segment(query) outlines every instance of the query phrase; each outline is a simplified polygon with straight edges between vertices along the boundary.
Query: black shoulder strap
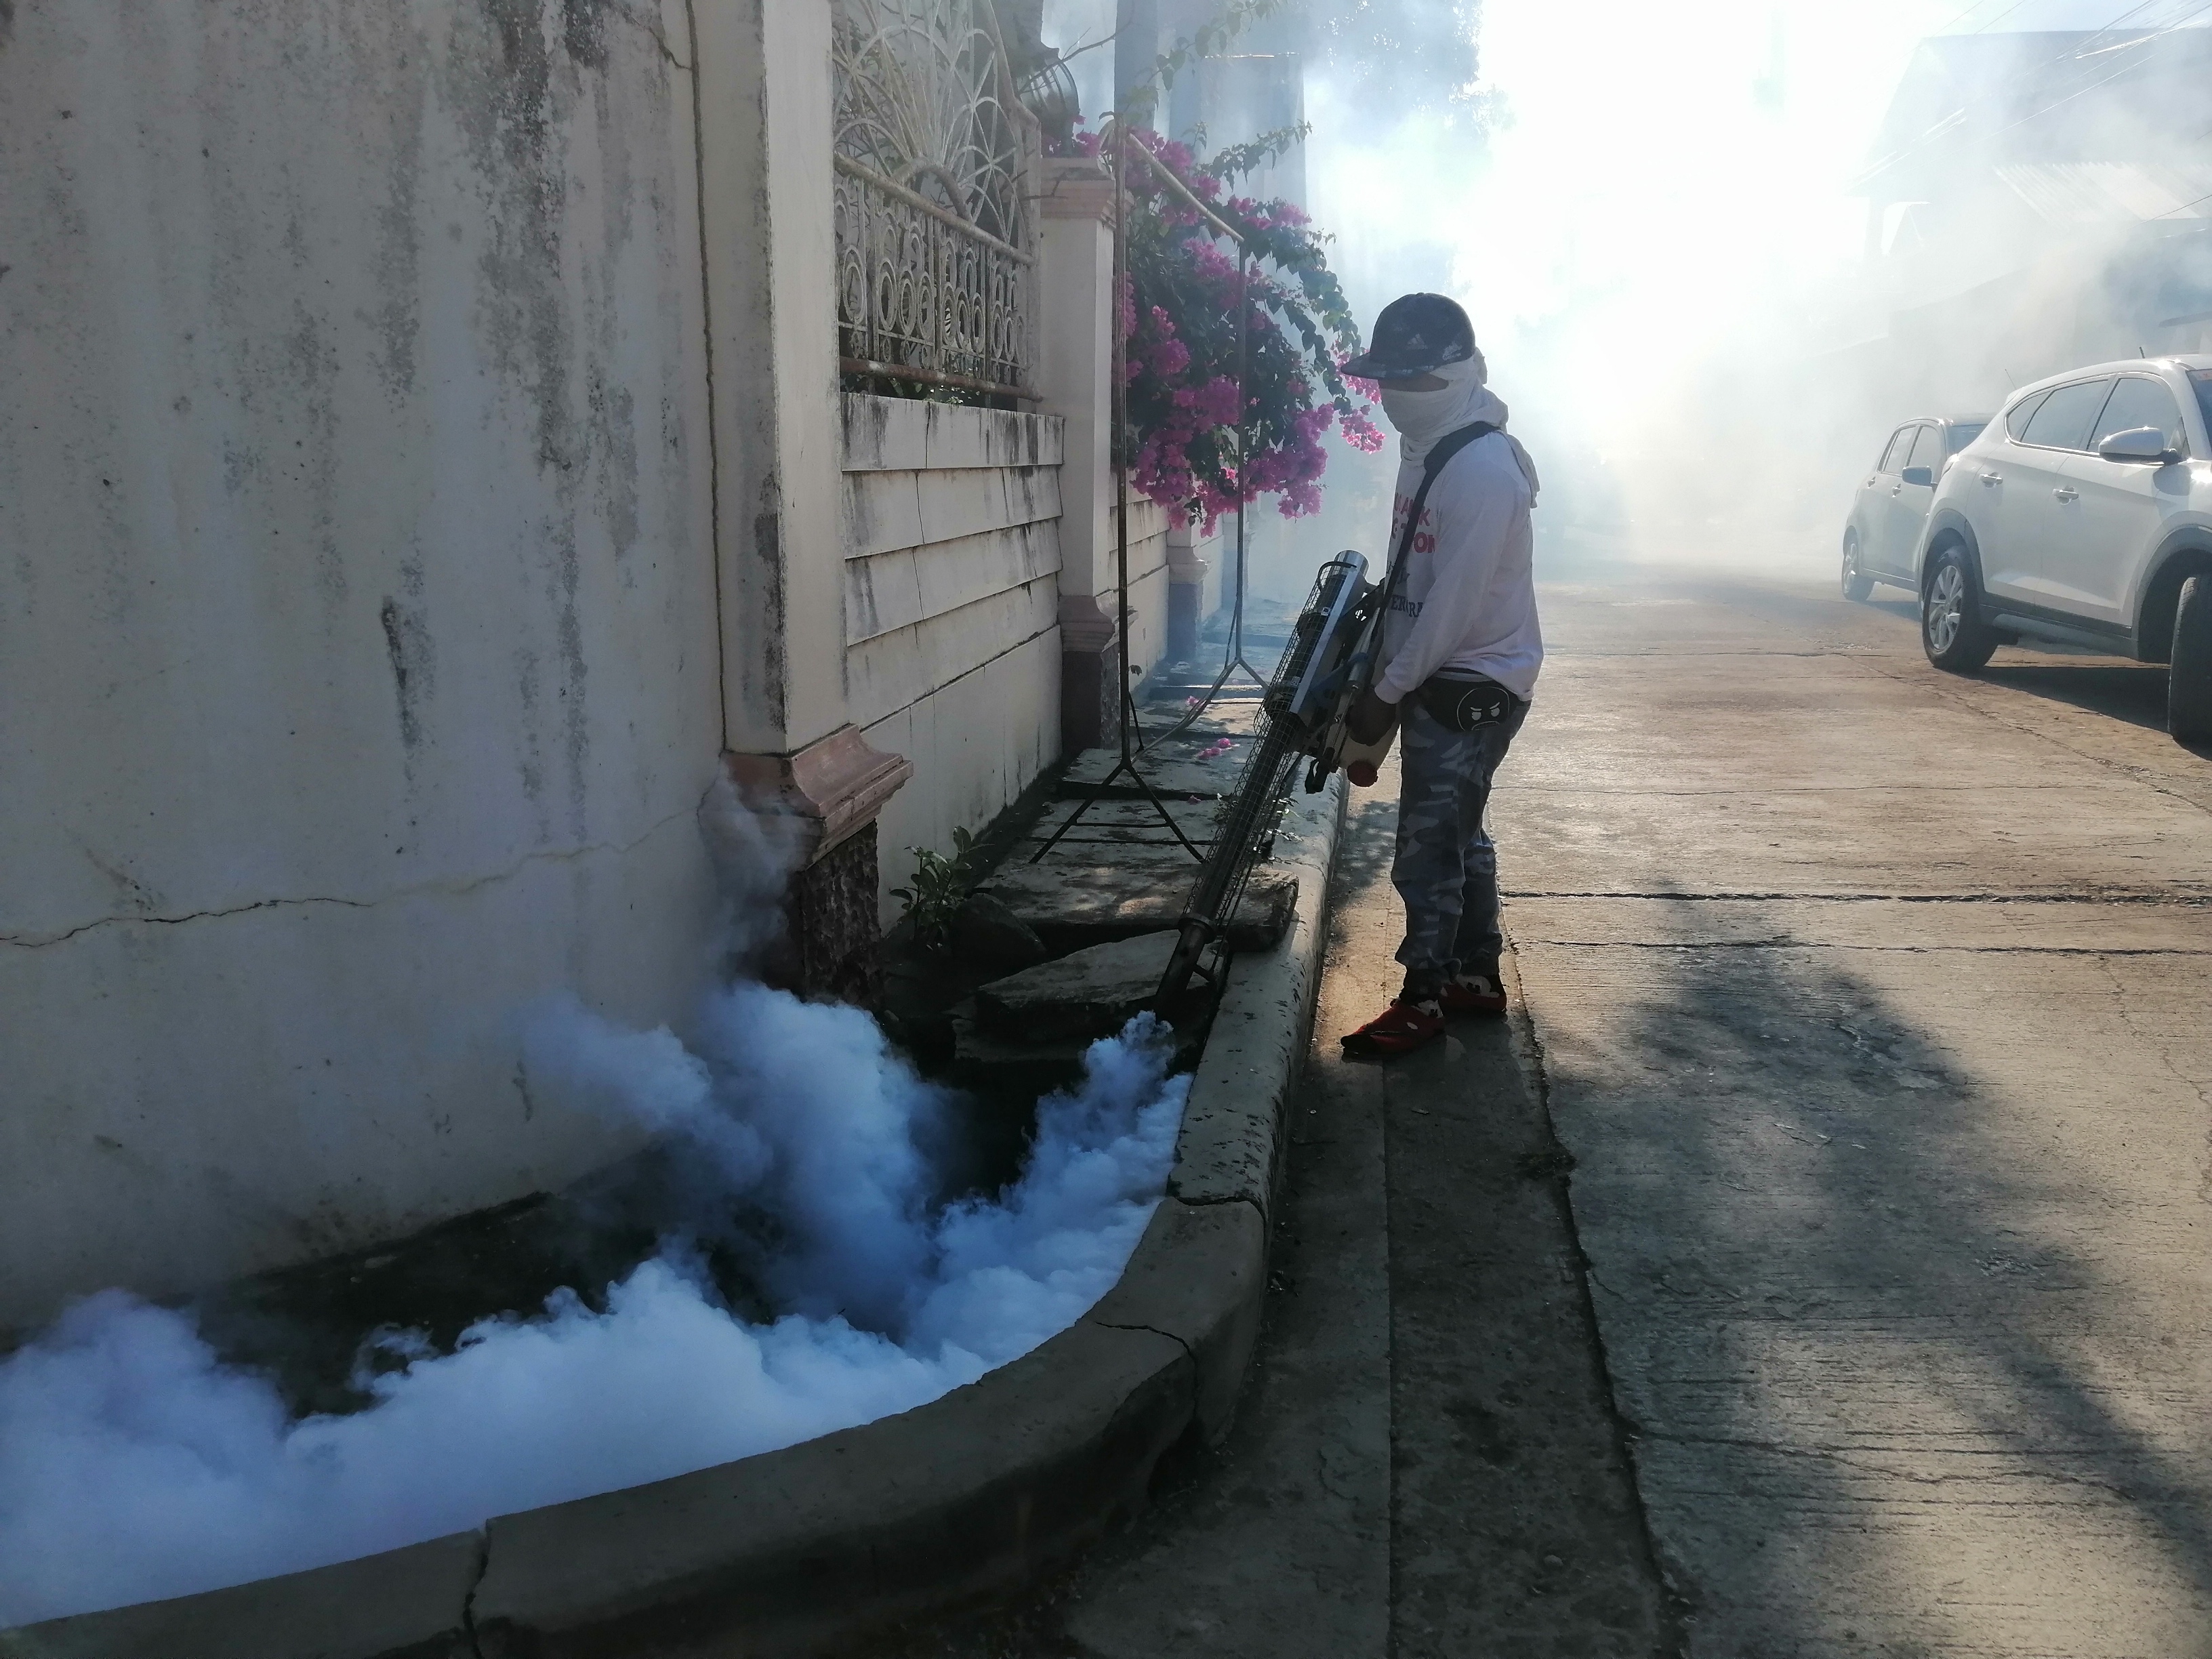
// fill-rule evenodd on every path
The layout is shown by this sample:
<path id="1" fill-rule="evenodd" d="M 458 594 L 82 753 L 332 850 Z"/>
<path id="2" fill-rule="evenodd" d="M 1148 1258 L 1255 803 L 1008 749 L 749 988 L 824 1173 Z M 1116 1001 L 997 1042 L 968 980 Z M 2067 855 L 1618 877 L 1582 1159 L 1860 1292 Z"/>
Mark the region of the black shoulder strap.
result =
<path id="1" fill-rule="evenodd" d="M 1464 448 L 1485 436 L 1501 429 L 1492 422 L 1480 422 L 1456 429 L 1436 441 L 1425 459 L 1422 479 L 1409 508 L 1406 523 L 1394 553 L 1386 580 L 1385 609 L 1399 580 L 1432 485 L 1446 465 Z"/>

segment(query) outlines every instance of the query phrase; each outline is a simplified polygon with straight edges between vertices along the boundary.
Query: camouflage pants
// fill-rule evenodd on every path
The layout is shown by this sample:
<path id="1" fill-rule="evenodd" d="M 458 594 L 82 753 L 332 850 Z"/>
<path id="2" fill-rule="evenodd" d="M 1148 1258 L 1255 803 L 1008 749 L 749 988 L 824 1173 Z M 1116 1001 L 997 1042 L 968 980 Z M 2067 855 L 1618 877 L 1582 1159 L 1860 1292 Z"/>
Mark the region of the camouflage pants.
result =
<path id="1" fill-rule="evenodd" d="M 1447 728 L 1410 696 L 1406 700 L 1399 738 L 1402 779 L 1393 882 L 1407 910 L 1407 934 L 1395 958 L 1407 968 L 1404 995 L 1412 1000 L 1432 996 L 1462 968 L 1496 963 L 1502 951 L 1495 848 L 1483 823 L 1493 776 L 1528 712 L 1523 702 L 1505 721 L 1463 732 Z"/>

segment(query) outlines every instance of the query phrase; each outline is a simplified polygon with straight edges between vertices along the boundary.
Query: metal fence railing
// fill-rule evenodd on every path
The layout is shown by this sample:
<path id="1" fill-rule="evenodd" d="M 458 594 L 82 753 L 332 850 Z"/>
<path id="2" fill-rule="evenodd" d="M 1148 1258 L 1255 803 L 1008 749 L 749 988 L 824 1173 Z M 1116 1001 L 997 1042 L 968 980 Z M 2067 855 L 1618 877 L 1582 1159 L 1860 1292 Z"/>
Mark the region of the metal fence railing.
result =
<path id="1" fill-rule="evenodd" d="M 840 362 L 843 373 L 920 386 L 943 386 L 1006 398 L 1034 399 L 1036 273 L 1031 179 L 1037 150 L 1036 124 L 1017 99 L 989 0 L 837 0 L 835 216 Z"/>

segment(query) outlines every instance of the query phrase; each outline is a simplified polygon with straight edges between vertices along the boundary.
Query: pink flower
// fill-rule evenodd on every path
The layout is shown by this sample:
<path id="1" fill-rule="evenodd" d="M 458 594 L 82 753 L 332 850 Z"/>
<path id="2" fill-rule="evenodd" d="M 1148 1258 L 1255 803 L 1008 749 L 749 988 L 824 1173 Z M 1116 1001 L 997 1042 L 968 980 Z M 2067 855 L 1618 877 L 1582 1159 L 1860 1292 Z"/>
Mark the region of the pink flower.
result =
<path id="1" fill-rule="evenodd" d="M 1323 386 L 1311 365 L 1312 328 L 1327 325 L 1306 268 L 1243 268 L 1237 247 L 1218 243 L 1193 210 L 1166 190 L 1151 168 L 1130 167 L 1127 184 L 1156 227 L 1148 260 L 1121 289 L 1117 323 L 1127 346 L 1127 397 L 1139 436 L 1131 481 L 1180 524 L 1202 523 L 1212 531 L 1222 517 L 1267 495 L 1278 495 L 1278 511 L 1293 518 L 1317 511 L 1332 433 L 1359 453 L 1379 449 L 1383 440 L 1367 403 L 1354 404 L 1334 377 Z M 1233 196 L 1221 209 L 1263 233 L 1314 246 L 1303 213 L 1287 204 Z M 1210 203 L 1224 196 L 1218 181 L 1195 173 L 1188 147 L 1133 127 L 1128 137 Z M 1172 283 L 1157 296 L 1151 291 L 1161 257 L 1180 267 Z M 1235 331 L 1241 319 L 1247 331 L 1241 352 Z M 1339 343 L 1336 366 L 1346 360 L 1348 343 Z M 1240 293 L 1249 304 L 1240 320 Z"/>

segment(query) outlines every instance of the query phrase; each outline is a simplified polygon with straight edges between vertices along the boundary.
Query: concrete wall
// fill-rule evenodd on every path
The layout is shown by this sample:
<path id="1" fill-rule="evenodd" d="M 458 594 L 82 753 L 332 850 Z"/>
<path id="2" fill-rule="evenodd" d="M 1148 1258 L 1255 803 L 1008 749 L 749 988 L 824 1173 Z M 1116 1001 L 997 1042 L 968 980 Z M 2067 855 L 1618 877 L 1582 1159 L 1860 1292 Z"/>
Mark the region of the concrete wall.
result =
<path id="1" fill-rule="evenodd" d="M 0 43 L 0 1324 L 37 1317 L 63 1295 L 119 1281 L 156 1291 L 360 1241 L 570 1176 L 616 1150 L 605 1132 L 540 1111 L 516 1085 L 514 1010 L 557 985 L 637 1023 L 680 1016 L 703 962 L 711 894 L 692 813 L 722 749 L 723 702 L 711 536 L 697 179 L 686 34 L 639 0 L 33 0 Z"/>
<path id="2" fill-rule="evenodd" d="M 1168 657 L 1168 580 L 1173 574 L 1168 567 L 1168 507 L 1134 495 L 1128 504 L 1128 662 L 1149 675 Z M 1111 618 L 1119 613 L 1119 596 L 1115 589 L 1115 570 L 1119 556 L 1113 540 L 1114 508 L 1105 508 L 1109 535 L 1097 556 L 1099 613 Z M 1139 696 L 1144 695 L 1144 676 L 1133 680 Z M 1109 746 L 1118 740 L 1109 734 Z"/>
<path id="3" fill-rule="evenodd" d="M 1148 672 L 1163 660 L 1166 651 L 1170 571 L 1168 514 L 1164 507 L 1133 492 L 1130 506 L 1129 570 L 1131 592 L 1128 661 Z M 1097 557 L 1099 586 L 1095 597 L 1101 611 L 1110 618 L 1117 614 L 1117 547 L 1110 532 L 1115 514 L 1110 507 L 1107 514 L 1109 531 Z"/>
<path id="4" fill-rule="evenodd" d="M 902 885 L 912 870 L 911 846 L 949 850 L 954 827 L 981 828 L 1058 756 L 1060 640 L 1057 613 L 1064 422 L 1058 417 L 848 394 L 845 398 L 844 656 L 853 718 L 876 748 L 907 756 L 916 774 L 884 809 L 879 827 L 883 886 Z M 896 902 L 884 901 L 885 921 L 897 915 Z"/>

